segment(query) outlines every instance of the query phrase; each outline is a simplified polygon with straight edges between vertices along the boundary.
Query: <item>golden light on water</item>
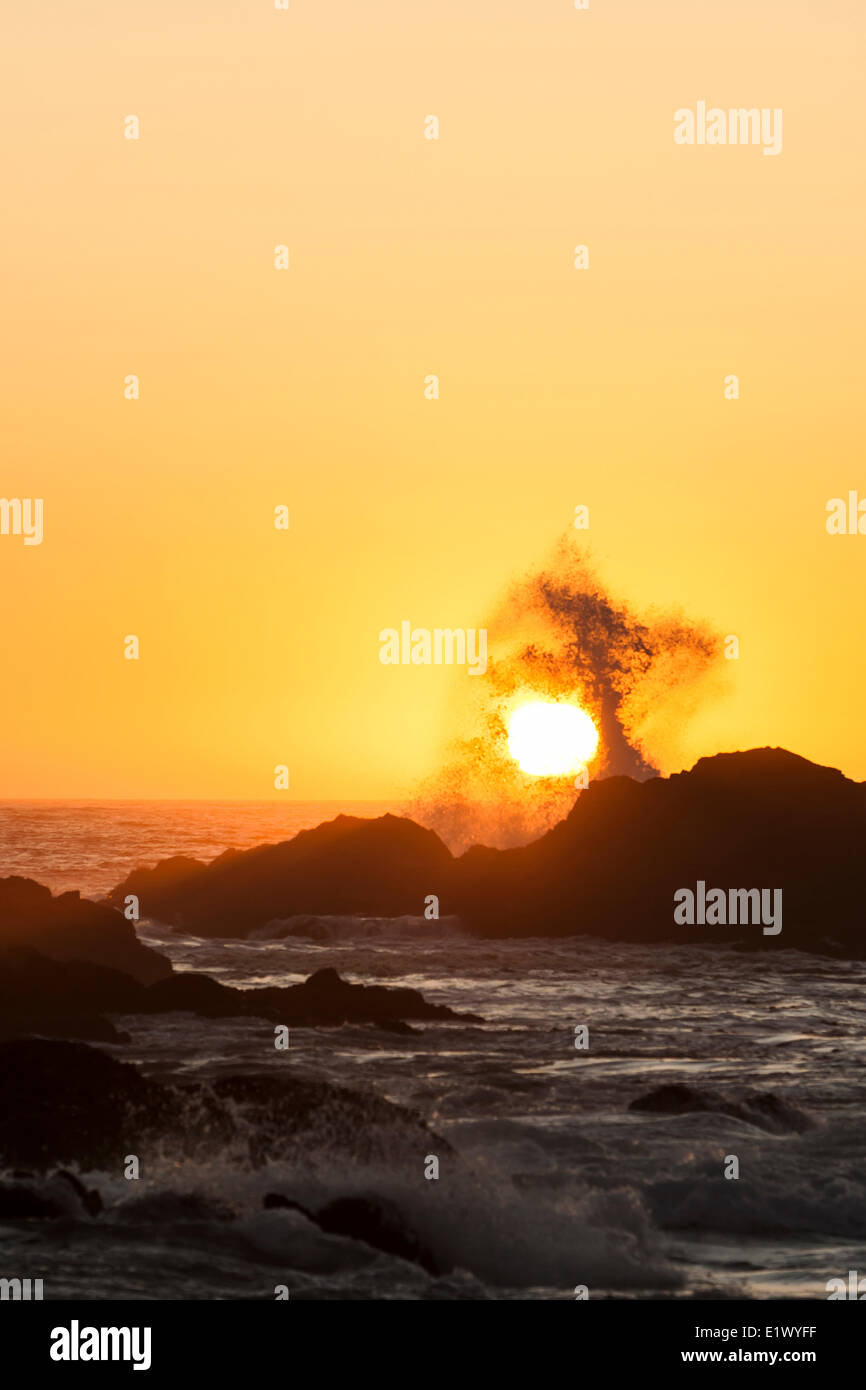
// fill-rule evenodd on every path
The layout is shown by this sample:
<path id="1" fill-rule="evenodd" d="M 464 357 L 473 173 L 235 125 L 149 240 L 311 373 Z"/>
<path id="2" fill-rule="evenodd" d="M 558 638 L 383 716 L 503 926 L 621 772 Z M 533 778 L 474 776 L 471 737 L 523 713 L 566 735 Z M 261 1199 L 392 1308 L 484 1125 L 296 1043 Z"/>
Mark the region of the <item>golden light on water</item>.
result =
<path id="1" fill-rule="evenodd" d="M 508 727 L 508 750 L 523 771 L 534 776 L 563 776 L 578 770 L 592 759 L 598 747 L 598 732 L 592 719 L 586 711 L 573 704 L 538 701 L 520 706 L 511 717 Z"/>

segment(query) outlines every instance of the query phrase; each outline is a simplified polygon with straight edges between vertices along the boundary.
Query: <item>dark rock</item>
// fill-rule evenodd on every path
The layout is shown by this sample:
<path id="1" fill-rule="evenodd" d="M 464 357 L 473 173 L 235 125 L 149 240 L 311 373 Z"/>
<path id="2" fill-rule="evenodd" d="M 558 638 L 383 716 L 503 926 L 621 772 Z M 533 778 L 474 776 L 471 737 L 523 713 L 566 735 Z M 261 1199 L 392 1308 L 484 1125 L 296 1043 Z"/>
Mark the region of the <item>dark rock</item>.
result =
<path id="1" fill-rule="evenodd" d="M 0 1183 L 0 1219 L 12 1220 L 21 1219 L 58 1219 L 66 1214 L 59 1202 L 29 1187 L 18 1184 Z"/>
<path id="2" fill-rule="evenodd" d="M 137 869 L 108 896 L 119 907 L 130 892 L 139 897 L 142 916 L 160 919 L 201 935 L 240 936 L 268 921 L 307 913 L 392 916 L 422 912 L 425 896 L 434 891 L 454 860 L 438 836 L 408 820 L 390 815 L 370 820 L 341 815 L 288 841 L 243 852 L 229 851 L 206 866 L 200 862 L 176 857 L 159 863 L 152 869 Z"/>
<path id="3" fill-rule="evenodd" d="M 210 864 L 174 859 L 134 873 L 110 895 L 118 905 L 129 891 L 139 895 L 143 913 L 206 935 L 243 935 L 274 920 L 306 914 L 402 915 L 420 912 L 426 894 L 437 893 L 442 914 L 458 914 L 465 927 L 485 936 L 589 934 L 620 941 L 720 942 L 747 949 L 799 949 L 866 959 L 866 935 L 862 927 L 861 863 L 866 834 L 866 786 L 781 749 L 764 748 L 701 759 L 690 771 L 640 782 L 621 776 L 590 783 L 566 818 L 536 842 L 504 851 L 475 846 L 455 860 L 436 835 L 404 819 L 388 816 L 373 820 L 341 817 L 282 844 L 223 855 Z M 782 934 L 764 936 L 761 925 L 692 925 L 675 923 L 673 894 L 680 888 L 694 889 L 700 879 L 710 888 L 782 888 L 784 917 Z"/>
<path id="4" fill-rule="evenodd" d="M 457 1013 L 446 1006 L 427 1003 L 419 992 L 413 989 L 358 985 L 343 980 L 334 969 L 326 968 L 316 972 L 302 985 L 244 990 L 222 985 L 209 977 L 184 972 L 150 986 L 143 994 L 140 1010 L 146 1012 L 187 1010 L 208 1017 L 248 1016 L 265 1018 L 280 1023 L 297 1026 L 338 1025 L 348 1022 L 390 1023 L 408 1019 L 482 1021 L 475 1015 Z"/>
<path id="5" fill-rule="evenodd" d="M 406 1163 L 420 1163 L 435 1142 L 437 1154 L 452 1152 L 445 1140 L 432 1134 L 413 1111 L 370 1094 L 290 1075 L 225 1076 L 208 1083 L 197 1081 L 155 1082 L 133 1068 L 81 1043 L 27 1039 L 0 1043 L 0 1164 L 45 1172 L 59 1164 L 121 1172 L 126 1155 L 135 1152 L 145 1173 L 150 1162 L 172 1157 L 208 1161 L 228 1150 L 233 1161 L 257 1165 L 285 1160 L 303 1162 L 311 1150 L 330 1152 L 345 1163 L 386 1163 L 402 1152 Z M 61 1184 L 71 1186 L 88 1210 L 99 1196 L 88 1194 L 70 1174 Z"/>
<path id="6" fill-rule="evenodd" d="M 628 1110 L 657 1114 L 676 1115 L 705 1111 L 711 1108 L 707 1101 L 707 1097 L 700 1092 L 681 1084 L 667 1084 L 653 1090 L 645 1095 L 635 1099 L 629 1105 Z"/>
<path id="7" fill-rule="evenodd" d="M 465 926 L 485 935 L 592 935 L 620 941 L 744 944 L 748 949 L 800 949 L 866 957 L 862 902 L 862 857 L 866 834 L 866 786 L 781 749 L 764 748 L 701 759 L 691 771 L 640 783 L 621 776 L 589 784 L 566 819 L 535 843 L 509 850 L 471 849 L 457 862 L 456 907 Z M 694 891 L 699 879 L 710 887 L 783 889 L 783 929 L 778 936 L 764 936 L 761 925 L 691 925 L 674 923 L 674 894 L 680 887 Z"/>
<path id="8" fill-rule="evenodd" d="M 32 1036 L 112 1043 L 129 1041 L 128 1033 L 119 1031 L 104 1014 L 151 1014 L 184 1010 L 206 1018 L 255 1017 L 292 1026 L 339 1025 L 346 1022 L 372 1023 L 396 1033 L 412 1032 L 404 1018 L 436 1020 L 478 1021 L 474 1015 L 459 1015 L 447 1007 L 428 1004 L 416 990 L 349 984 L 333 970 L 318 971 L 302 985 L 245 990 L 223 985 L 208 976 L 185 971 L 145 986 L 123 973 L 86 962 L 56 962 L 30 950 L 0 950 L 0 1039 Z"/>
<path id="9" fill-rule="evenodd" d="M 149 983 L 170 973 L 171 966 L 168 960 L 138 941 L 133 924 L 118 911 L 82 898 L 78 892 L 69 892 L 53 897 L 48 888 L 29 879 L 14 876 L 0 879 L 0 948 L 27 947 L 58 961 L 87 961 L 123 971 L 142 983 Z"/>
<path id="10" fill-rule="evenodd" d="M 333 1200 L 313 1212 L 296 1202 L 277 1193 L 267 1193 L 262 1204 L 267 1209 L 292 1209 L 300 1212 L 323 1231 L 361 1241 L 373 1248 L 417 1264 L 435 1276 L 448 1273 L 451 1267 L 442 1265 L 430 1249 L 408 1226 L 402 1214 L 395 1204 L 377 1195 L 344 1197 Z"/>
<path id="11" fill-rule="evenodd" d="M 46 1181 L 30 1174 L 15 1173 L 17 1181 L 10 1184 L 0 1182 L 0 1219 L 55 1219 L 79 1215 L 81 1211 L 91 1216 L 98 1216 L 103 1208 L 101 1196 L 96 1189 L 88 1189 L 72 1174 L 65 1170 L 59 1170 Z M 21 1182 L 26 1177 L 27 1185 Z"/>
<path id="12" fill-rule="evenodd" d="M 0 948 L 0 1038 L 35 1036 L 121 1044 L 130 1038 L 102 1016 L 102 1012 L 134 1012 L 144 996 L 144 987 L 126 974 L 87 962 L 58 962 L 30 949 L 18 948 Z"/>
<path id="13" fill-rule="evenodd" d="M 56 1178 L 67 1183 L 80 1201 L 83 1208 L 91 1216 L 99 1215 L 103 1209 L 102 1197 L 96 1189 L 87 1189 L 75 1175 L 64 1169 L 59 1169 L 55 1175 Z"/>
<path id="14" fill-rule="evenodd" d="M 0 1017 L 0 1040 L 30 1037 L 62 1039 L 99 1043 L 121 1044 L 130 1042 L 130 1034 L 118 1029 L 108 1020 L 95 1016 L 45 1012 L 37 1005 L 31 1008 L 22 1008 Z"/>
<path id="15" fill-rule="evenodd" d="M 214 1099 L 232 1116 L 244 1138 L 251 1162 L 256 1166 L 289 1159 L 303 1163 L 309 1153 L 309 1136 L 314 1134 L 317 1153 L 326 1148 L 354 1164 L 393 1163 L 397 1154 L 404 1153 L 406 1162 L 419 1164 L 435 1143 L 437 1154 L 453 1152 L 446 1140 L 431 1133 L 423 1120 L 413 1110 L 369 1093 L 306 1078 L 238 1075 L 215 1079 L 210 1089 Z"/>
<path id="16" fill-rule="evenodd" d="M 693 1113 L 708 1113 L 722 1115 L 741 1120 L 772 1133 L 802 1132 L 815 1128 L 814 1120 L 796 1105 L 771 1092 L 751 1093 L 737 1100 L 722 1095 L 705 1092 L 681 1084 L 666 1084 L 632 1101 L 628 1107 L 629 1111 L 663 1115 L 681 1115 Z"/>
<path id="17" fill-rule="evenodd" d="M 152 985 L 143 993 L 140 1008 L 140 1012 L 153 1013 L 184 1011 L 211 1018 L 248 1015 L 250 1011 L 247 1000 L 242 997 L 247 994 L 259 995 L 262 991 L 246 991 L 223 985 L 207 975 L 184 971 Z"/>
<path id="18" fill-rule="evenodd" d="M 0 1043 L 0 1161 L 45 1171 L 58 1163 L 89 1167 L 119 1168 L 128 1152 L 141 1153 L 141 1144 L 155 1130 L 163 1130 L 180 1121 L 181 1104 L 167 1090 L 144 1078 L 133 1068 L 81 1043 L 28 1039 Z"/>

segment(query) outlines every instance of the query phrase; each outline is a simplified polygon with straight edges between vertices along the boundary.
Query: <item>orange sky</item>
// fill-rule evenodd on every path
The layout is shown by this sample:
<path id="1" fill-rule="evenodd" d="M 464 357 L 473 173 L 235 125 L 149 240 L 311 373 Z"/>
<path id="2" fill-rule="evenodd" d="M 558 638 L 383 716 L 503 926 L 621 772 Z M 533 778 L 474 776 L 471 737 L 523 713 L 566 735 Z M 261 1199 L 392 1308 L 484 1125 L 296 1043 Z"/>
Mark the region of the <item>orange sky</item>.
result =
<path id="1" fill-rule="evenodd" d="M 378 632 L 405 619 L 426 627 L 479 627 L 512 577 L 542 560 L 581 502 L 589 506 L 591 552 L 607 584 L 638 607 L 677 608 L 741 639 L 740 662 L 726 664 L 729 688 L 659 753 L 668 772 L 718 750 L 777 743 L 866 779 L 865 537 L 826 535 L 825 502 L 866 485 L 862 455 L 866 97 L 862 83 L 866 25 L 860 0 L 769 0 L 763 4 L 591 0 L 589 12 L 557 3 L 292 0 L 286 14 L 264 0 L 20 7 L 0 59 L 0 119 L 13 140 L 6 168 L 3 497 L 44 497 L 43 545 L 0 535 L 4 617 L 0 796 L 269 797 L 276 763 L 289 765 L 292 797 L 396 797 L 431 769 L 463 671 L 381 665 Z M 697 103 L 784 109 L 784 152 L 674 145 L 673 111 Z M 590 270 L 573 270 L 574 244 L 590 246 Z M 123 638 L 139 635 L 141 660 L 123 660 Z M 140 375 L 141 400 L 123 400 L 127 374 Z M 726 374 L 740 376 L 741 400 L 724 400 Z M 440 375 L 441 399 L 424 400 L 426 374 Z M 276 504 L 289 505 L 290 531 L 274 531 Z M 290 270 L 272 268 L 278 243 L 290 246 Z M 127 114 L 141 120 L 139 141 L 122 138 Z M 426 115 L 439 115 L 440 140 L 424 140 Z"/>

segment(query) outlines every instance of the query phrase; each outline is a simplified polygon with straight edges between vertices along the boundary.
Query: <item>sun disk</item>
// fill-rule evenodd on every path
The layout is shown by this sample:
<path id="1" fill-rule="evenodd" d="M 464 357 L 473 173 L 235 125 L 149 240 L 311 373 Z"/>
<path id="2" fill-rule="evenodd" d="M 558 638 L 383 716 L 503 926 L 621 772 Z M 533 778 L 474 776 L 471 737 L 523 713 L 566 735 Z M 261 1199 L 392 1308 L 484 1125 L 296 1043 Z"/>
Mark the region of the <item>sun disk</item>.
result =
<path id="1" fill-rule="evenodd" d="M 524 705 L 515 711 L 508 725 L 508 750 L 525 773 L 537 776 L 560 776 L 575 772 L 591 760 L 598 746 L 598 733 L 591 717 L 587 712 L 571 704 L 538 701 Z"/>

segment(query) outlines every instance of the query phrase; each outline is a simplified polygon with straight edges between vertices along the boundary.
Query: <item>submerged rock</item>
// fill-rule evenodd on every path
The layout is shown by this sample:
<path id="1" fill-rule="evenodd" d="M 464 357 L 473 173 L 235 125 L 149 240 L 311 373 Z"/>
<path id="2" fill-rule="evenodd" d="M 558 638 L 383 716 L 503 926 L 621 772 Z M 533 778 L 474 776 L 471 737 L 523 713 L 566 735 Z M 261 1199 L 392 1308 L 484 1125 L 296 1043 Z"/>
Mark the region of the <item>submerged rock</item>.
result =
<path id="1" fill-rule="evenodd" d="M 722 1095 L 709 1093 L 679 1084 L 665 1084 L 632 1101 L 629 1105 L 629 1111 L 665 1115 L 681 1115 L 693 1113 L 709 1113 L 725 1115 L 754 1125 L 771 1133 L 802 1132 L 815 1127 L 815 1121 L 797 1106 L 771 1092 L 753 1093 L 736 1100 Z"/>
<path id="2" fill-rule="evenodd" d="M 91 1216 L 99 1215 L 103 1209 L 103 1204 L 101 1196 L 97 1189 L 87 1189 L 78 1178 L 67 1170 L 61 1169 L 54 1175 L 57 1179 L 68 1184 L 81 1203 L 84 1210 Z"/>
<path id="3" fill-rule="evenodd" d="M 373 1248 L 415 1263 L 436 1276 L 450 1272 L 451 1266 L 442 1265 L 432 1251 L 408 1225 L 399 1208 L 392 1202 L 378 1195 L 364 1196 L 353 1195 L 336 1199 L 313 1211 L 279 1193 L 267 1193 L 263 1201 L 264 1209 L 292 1209 L 300 1212 L 327 1234 L 338 1235 L 361 1241 Z"/>
<path id="4" fill-rule="evenodd" d="M 0 1219 L 54 1219 L 85 1214 L 92 1217 L 98 1216 L 104 1208 L 101 1197 L 97 1189 L 87 1189 L 75 1175 L 66 1170 L 61 1169 L 51 1175 L 47 1180 L 33 1174 L 16 1172 L 12 1182 L 0 1182 Z"/>
<path id="5" fill-rule="evenodd" d="M 423 1030 L 415 1028 L 401 1020 L 394 1019 L 392 1020 L 380 1020 L 374 1025 L 378 1030 L 401 1036 L 413 1036 L 422 1034 Z"/>
<path id="6" fill-rule="evenodd" d="M 29 1186 L 18 1184 L 0 1183 L 0 1219 L 8 1220 L 19 1219 L 56 1219 L 66 1214 L 59 1202 Z"/>

